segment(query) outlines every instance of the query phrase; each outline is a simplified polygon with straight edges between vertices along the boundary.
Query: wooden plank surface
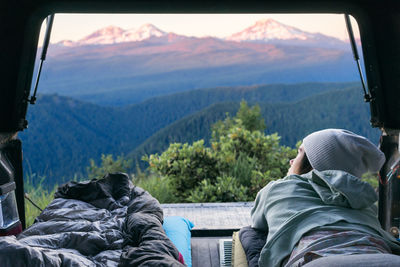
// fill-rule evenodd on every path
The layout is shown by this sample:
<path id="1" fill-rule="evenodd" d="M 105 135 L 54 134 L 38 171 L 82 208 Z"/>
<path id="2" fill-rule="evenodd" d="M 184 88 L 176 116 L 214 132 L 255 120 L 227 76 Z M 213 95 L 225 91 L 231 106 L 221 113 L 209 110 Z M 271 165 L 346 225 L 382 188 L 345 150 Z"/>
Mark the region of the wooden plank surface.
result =
<path id="1" fill-rule="evenodd" d="M 255 202 L 235 202 L 233 203 L 190 203 L 168 204 L 161 204 L 164 212 L 164 216 L 181 216 L 186 218 L 193 222 L 195 226 L 193 229 L 237 229 L 251 224 L 250 212 Z"/>

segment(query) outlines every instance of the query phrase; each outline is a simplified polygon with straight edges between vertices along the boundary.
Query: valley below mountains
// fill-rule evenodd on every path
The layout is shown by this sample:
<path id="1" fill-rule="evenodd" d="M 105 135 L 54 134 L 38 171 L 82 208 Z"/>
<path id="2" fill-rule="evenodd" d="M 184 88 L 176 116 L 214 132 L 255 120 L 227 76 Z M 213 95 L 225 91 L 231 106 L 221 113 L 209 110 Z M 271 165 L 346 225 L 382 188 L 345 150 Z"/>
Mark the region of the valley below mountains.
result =
<path id="1" fill-rule="evenodd" d="M 297 141 L 310 132 L 327 127 L 345 128 L 368 137 L 377 143 L 379 130 L 369 127 L 369 106 L 362 101 L 362 91 L 358 83 L 304 83 L 232 87 L 224 87 L 195 90 L 151 98 L 141 103 L 122 107 L 106 107 L 57 95 L 40 95 L 36 105 L 30 108 L 28 114 L 29 128 L 20 134 L 24 146 L 24 169 L 27 174 L 35 174 L 46 177 L 45 181 L 49 185 L 62 183 L 73 178 L 75 174 L 79 177 L 85 177 L 89 160 L 94 159 L 98 164 L 102 154 L 124 155 L 132 159 L 142 167 L 146 166 L 140 159 L 144 154 L 161 153 L 172 142 L 192 142 L 203 138 L 208 143 L 210 136 L 210 126 L 218 120 L 223 120 L 227 113 L 234 115 L 238 109 L 240 100 L 246 100 L 250 105 L 259 104 L 267 126 L 266 133 L 278 132 L 282 138 L 280 143 L 293 147 Z"/>
<path id="2" fill-rule="evenodd" d="M 227 114 L 234 116 L 242 100 L 259 105 L 267 126 L 266 133 L 279 133 L 282 144 L 293 147 L 302 137 L 313 131 L 328 127 L 345 128 L 377 141 L 379 131 L 369 126 L 369 106 L 362 101 L 362 94 L 357 69 L 348 43 L 320 33 L 311 33 L 267 18 L 224 38 L 186 36 L 164 31 L 151 24 L 125 30 L 113 25 L 96 31 L 77 41 L 66 40 L 50 45 L 41 76 L 37 103 L 28 109 L 29 128 L 19 135 L 23 141 L 25 174 L 44 176 L 46 185 L 50 186 L 70 180 L 74 177 L 84 177 L 91 158 L 98 164 L 102 154 L 123 155 L 142 168 L 147 167 L 140 157 L 154 153 L 161 153 L 172 142 L 192 142 L 203 138 L 208 145 L 211 136 L 210 127 L 219 120 L 223 120 Z"/>

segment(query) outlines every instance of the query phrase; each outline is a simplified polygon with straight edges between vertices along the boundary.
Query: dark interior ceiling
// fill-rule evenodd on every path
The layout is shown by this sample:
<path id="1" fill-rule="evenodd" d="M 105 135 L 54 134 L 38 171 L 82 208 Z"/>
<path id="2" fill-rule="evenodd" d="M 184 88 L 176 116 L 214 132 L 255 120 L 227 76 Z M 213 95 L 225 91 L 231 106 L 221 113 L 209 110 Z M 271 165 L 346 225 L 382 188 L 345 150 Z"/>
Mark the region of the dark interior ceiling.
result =
<path id="1" fill-rule="evenodd" d="M 1 66 L 0 77 L 1 81 L 0 92 L 0 132 L 6 132 L 22 130 L 26 123 L 24 119 L 27 111 L 27 98 L 29 93 L 41 23 L 48 14 L 55 13 L 349 13 L 357 19 L 360 30 L 367 75 L 367 80 L 374 100 L 371 104 L 371 121 L 373 126 L 400 130 L 400 72 L 400 8 L 400 1 L 396 0 L 379 1 L 373 0 L 322 1 L 314 0 L 299 0 L 229 1 L 156 1 L 148 0 L 86 1 L 72 0 L 68 1 L 52 0 L 4 0 L 0 6 Z"/>

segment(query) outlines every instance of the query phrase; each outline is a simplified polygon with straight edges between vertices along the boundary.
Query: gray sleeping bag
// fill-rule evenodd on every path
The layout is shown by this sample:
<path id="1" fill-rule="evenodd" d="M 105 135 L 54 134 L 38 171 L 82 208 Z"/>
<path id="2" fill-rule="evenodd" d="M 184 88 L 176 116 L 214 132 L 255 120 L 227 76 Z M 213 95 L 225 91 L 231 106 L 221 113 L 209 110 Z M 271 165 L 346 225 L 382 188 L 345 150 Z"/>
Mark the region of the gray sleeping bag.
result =
<path id="1" fill-rule="evenodd" d="M 70 182 L 59 188 L 55 195 L 55 198 L 37 218 L 34 224 L 19 235 L 0 238 L 0 260 L 1 266 L 161 266 L 183 266 L 178 260 L 179 252 L 168 238 L 162 227 L 163 213 L 158 201 L 141 188 L 132 185 L 127 175 L 122 173 L 108 174 L 103 179 L 80 183 Z"/>

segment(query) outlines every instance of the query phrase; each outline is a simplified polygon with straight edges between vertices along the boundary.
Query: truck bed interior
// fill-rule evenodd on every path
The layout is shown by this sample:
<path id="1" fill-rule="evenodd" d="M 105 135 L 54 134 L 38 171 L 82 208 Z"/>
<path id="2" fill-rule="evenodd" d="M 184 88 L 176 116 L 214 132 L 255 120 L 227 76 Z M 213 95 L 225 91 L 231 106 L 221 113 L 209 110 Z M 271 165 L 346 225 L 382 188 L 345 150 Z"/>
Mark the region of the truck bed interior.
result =
<path id="1" fill-rule="evenodd" d="M 331 13 L 350 14 L 357 20 L 360 31 L 368 89 L 371 97 L 369 104 L 371 127 L 378 127 L 382 132 L 380 148 L 386 155 L 386 162 L 380 173 L 381 181 L 379 185 L 379 219 L 383 228 L 388 231 L 399 227 L 400 209 L 400 179 L 387 180 L 387 175 L 400 157 L 399 137 L 400 129 L 400 2 L 396 0 L 379 1 L 373 0 L 336 0 L 332 1 L 314 0 L 217 1 L 147 0 L 100 0 L 96 1 L 86 0 L 73 0 L 69 1 L 59 0 L 4 0 L 0 9 L 1 62 L 0 81 L 0 133 L 7 135 L 22 131 L 28 127 L 27 115 L 37 52 L 40 31 L 43 20 L 50 14 L 59 13 L 164 13 L 169 14 L 182 13 Z M 193 266 L 221 266 L 220 240 L 230 239 L 234 231 L 251 224 L 250 213 L 253 202 L 238 202 L 240 203 L 180 204 L 162 204 L 165 216 L 182 216 L 192 221 L 195 226 L 192 230 L 192 258 Z M 14 180 L 18 211 L 23 228 L 25 228 L 24 189 L 22 162 L 22 149 L 20 146 L 10 176 Z"/>

